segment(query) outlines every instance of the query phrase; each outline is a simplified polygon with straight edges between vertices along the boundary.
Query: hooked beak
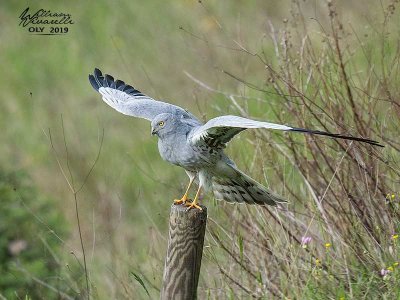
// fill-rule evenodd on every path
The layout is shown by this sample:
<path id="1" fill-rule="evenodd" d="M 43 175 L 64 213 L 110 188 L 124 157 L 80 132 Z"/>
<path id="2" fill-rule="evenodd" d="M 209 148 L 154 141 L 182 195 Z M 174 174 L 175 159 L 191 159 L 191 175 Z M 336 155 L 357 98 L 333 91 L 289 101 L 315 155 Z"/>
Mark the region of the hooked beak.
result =
<path id="1" fill-rule="evenodd" d="M 151 135 L 154 135 L 158 132 L 156 130 L 152 128 L 151 131 Z"/>

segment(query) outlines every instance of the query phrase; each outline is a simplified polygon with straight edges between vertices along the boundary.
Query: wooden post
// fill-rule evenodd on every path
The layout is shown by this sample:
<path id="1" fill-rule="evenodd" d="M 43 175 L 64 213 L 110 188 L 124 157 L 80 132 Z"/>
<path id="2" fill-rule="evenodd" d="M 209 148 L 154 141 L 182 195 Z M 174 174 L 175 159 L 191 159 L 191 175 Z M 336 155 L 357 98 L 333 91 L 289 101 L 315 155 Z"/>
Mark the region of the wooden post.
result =
<path id="1" fill-rule="evenodd" d="M 201 264 L 202 255 L 207 216 L 207 208 L 202 205 L 203 211 L 194 208 L 187 211 L 186 207 L 182 205 L 175 205 L 173 204 L 171 208 L 169 227 L 169 236 L 167 254 L 165 261 L 161 299 L 166 300 L 174 299 L 181 300 L 191 300 L 197 298 L 197 288 Z"/>

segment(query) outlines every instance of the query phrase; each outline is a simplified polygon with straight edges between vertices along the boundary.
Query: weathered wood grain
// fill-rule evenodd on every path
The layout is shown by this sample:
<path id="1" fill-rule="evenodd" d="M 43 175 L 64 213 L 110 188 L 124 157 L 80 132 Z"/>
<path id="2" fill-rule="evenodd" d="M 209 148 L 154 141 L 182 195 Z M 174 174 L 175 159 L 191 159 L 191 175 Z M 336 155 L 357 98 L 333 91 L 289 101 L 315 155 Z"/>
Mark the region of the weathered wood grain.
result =
<path id="1" fill-rule="evenodd" d="M 179 205 L 172 205 L 170 214 L 168 247 L 164 270 L 162 291 L 161 292 L 161 300 L 168 300 L 172 299 L 181 300 L 189 300 L 196 299 L 198 282 L 201 264 L 202 255 L 207 216 L 207 207 L 201 206 L 204 210 L 191 209 L 188 212 L 185 206 Z"/>

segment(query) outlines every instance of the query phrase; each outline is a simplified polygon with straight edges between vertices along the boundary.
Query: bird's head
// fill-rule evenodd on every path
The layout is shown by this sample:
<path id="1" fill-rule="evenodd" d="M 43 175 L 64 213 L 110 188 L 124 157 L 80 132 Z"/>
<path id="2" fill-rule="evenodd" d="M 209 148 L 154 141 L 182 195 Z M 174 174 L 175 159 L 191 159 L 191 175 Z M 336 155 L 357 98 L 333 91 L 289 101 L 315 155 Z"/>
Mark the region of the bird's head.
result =
<path id="1" fill-rule="evenodd" d="M 151 133 L 152 135 L 156 135 L 160 138 L 162 138 L 167 135 L 173 132 L 175 132 L 176 126 L 175 127 L 176 119 L 172 114 L 168 113 L 163 113 L 158 115 L 152 120 L 151 125 Z"/>

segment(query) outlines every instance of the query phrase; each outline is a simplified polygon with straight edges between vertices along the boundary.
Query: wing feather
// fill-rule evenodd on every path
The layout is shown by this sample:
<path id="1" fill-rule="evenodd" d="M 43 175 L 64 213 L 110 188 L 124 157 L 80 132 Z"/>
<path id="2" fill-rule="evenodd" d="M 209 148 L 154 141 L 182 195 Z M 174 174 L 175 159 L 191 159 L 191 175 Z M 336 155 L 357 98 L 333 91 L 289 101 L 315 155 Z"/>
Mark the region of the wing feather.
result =
<path id="1" fill-rule="evenodd" d="M 310 134 L 323 135 L 343 139 L 358 141 L 381 147 L 384 147 L 374 140 L 327 132 L 293 127 L 266 122 L 258 121 L 236 116 L 226 115 L 228 116 L 221 116 L 210 120 L 202 126 L 195 129 L 190 138 L 190 140 L 193 145 L 206 144 L 207 146 L 219 148 L 224 148 L 229 141 L 237 134 L 244 130 L 254 128 L 252 129 L 261 128 L 288 131 L 300 132 Z"/>
<path id="2" fill-rule="evenodd" d="M 121 80 L 115 80 L 111 75 L 105 74 L 104 77 L 100 70 L 96 68 L 93 73 L 89 75 L 89 80 L 93 88 L 101 94 L 104 101 L 110 106 L 122 114 L 146 119 L 150 121 L 156 116 L 162 113 L 170 113 L 176 115 L 180 115 L 190 123 L 201 125 L 201 123 L 191 114 L 182 108 L 181 107 L 164 102 L 155 100 L 147 96 L 128 84 Z"/>

